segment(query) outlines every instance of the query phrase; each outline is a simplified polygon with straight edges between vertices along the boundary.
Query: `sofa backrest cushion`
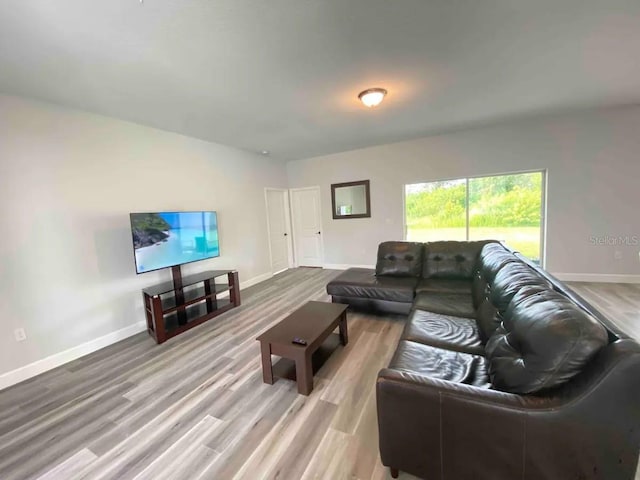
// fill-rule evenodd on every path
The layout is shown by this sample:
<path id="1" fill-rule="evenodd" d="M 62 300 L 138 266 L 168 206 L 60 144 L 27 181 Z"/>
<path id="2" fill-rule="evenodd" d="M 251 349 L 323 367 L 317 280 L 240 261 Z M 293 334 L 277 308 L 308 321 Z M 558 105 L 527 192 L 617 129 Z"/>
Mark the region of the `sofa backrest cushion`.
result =
<path id="1" fill-rule="evenodd" d="M 559 386 L 577 375 L 598 351 L 607 345 L 607 330 L 593 317 L 577 306 L 568 298 L 553 290 L 540 290 L 525 287 L 516 294 L 503 316 L 502 324 L 490 338 L 485 348 L 489 364 L 489 373 L 493 386 L 500 390 L 522 394 L 529 394 Z"/>
<path id="2" fill-rule="evenodd" d="M 376 271 L 376 276 L 402 276 L 419 277 L 422 271 L 423 255 L 423 244 L 411 242 L 392 241 L 388 241 L 380 244 L 378 248 Z"/>
<path id="3" fill-rule="evenodd" d="M 481 249 L 478 261 L 478 267 L 484 279 L 489 282 L 493 282 L 494 278 L 503 266 L 509 263 L 515 262 L 519 262 L 518 258 L 498 243 L 489 243 Z"/>
<path id="4" fill-rule="evenodd" d="M 480 337 L 483 343 L 486 343 L 499 326 L 501 322 L 501 318 L 496 308 L 488 298 L 485 298 L 478 306 L 476 309 L 476 320 Z"/>
<path id="5" fill-rule="evenodd" d="M 472 241 L 468 242 L 456 241 L 439 241 L 426 243 L 424 247 L 424 265 L 422 271 L 423 278 L 471 279 L 476 268 L 479 253 L 482 248 L 488 241 Z"/>
<path id="6" fill-rule="evenodd" d="M 472 285 L 472 290 L 471 288 L 473 306 L 477 309 L 483 301 L 488 298 L 489 292 L 489 286 L 487 281 L 482 275 L 480 270 L 476 269 L 473 274 Z"/>
<path id="7" fill-rule="evenodd" d="M 489 294 L 491 301 L 499 313 L 504 313 L 515 295 L 521 288 L 531 286 L 541 287 L 545 289 L 552 289 L 552 285 L 535 271 L 522 262 L 518 261 L 505 264 L 497 273 L 493 281 L 489 283 Z"/>

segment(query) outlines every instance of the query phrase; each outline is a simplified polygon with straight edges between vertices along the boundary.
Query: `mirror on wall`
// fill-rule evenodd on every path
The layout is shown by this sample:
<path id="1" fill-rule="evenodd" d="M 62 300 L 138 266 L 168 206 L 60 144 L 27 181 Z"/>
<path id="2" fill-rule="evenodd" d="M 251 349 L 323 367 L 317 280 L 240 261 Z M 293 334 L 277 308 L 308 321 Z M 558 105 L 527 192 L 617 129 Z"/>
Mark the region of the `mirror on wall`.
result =
<path id="1" fill-rule="evenodd" d="M 370 203 L 369 180 L 358 181 L 335 184 L 331 184 L 331 190 L 333 217 L 334 219 L 363 218 L 371 216 Z"/>

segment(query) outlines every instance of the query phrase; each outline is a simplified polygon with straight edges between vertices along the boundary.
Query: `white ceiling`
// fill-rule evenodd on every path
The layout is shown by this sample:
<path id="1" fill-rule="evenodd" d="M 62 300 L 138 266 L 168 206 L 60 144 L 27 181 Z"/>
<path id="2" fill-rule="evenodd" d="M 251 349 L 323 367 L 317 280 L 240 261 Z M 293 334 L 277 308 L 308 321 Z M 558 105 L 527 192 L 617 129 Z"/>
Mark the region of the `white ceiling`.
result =
<path id="1" fill-rule="evenodd" d="M 271 150 L 273 158 L 296 159 L 411 138 L 520 116 L 595 106 L 640 103 L 640 0 L 143 0 L 8 0 L 0 0 L 0 92 L 40 99 L 254 151 Z M 357 101 L 357 92 L 377 85 L 390 91 L 385 101 L 378 109 L 368 110 Z"/>

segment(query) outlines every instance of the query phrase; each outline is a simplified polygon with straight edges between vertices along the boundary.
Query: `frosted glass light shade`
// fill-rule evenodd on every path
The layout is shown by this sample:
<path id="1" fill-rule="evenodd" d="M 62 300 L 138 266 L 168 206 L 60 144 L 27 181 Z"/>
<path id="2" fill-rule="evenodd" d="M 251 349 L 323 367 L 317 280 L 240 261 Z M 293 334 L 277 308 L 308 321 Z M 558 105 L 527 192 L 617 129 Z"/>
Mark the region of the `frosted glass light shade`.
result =
<path id="1" fill-rule="evenodd" d="M 359 94 L 358 97 L 366 107 L 374 107 L 380 104 L 387 92 L 385 89 L 379 88 L 372 88 L 364 91 Z"/>

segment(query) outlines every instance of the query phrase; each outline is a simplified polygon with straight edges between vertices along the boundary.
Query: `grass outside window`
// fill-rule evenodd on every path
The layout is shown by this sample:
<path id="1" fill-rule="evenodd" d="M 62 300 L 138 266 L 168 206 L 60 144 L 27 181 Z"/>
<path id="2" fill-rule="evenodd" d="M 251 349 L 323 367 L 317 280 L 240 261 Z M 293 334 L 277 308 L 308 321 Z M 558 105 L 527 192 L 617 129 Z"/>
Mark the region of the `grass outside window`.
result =
<path id="1" fill-rule="evenodd" d="M 503 241 L 508 245 L 534 261 L 540 262 L 542 249 L 541 232 L 543 221 L 542 215 L 544 202 L 544 172 L 532 172 L 527 173 L 413 184 L 405 186 L 406 237 L 409 241 L 470 240 L 494 239 Z"/>

